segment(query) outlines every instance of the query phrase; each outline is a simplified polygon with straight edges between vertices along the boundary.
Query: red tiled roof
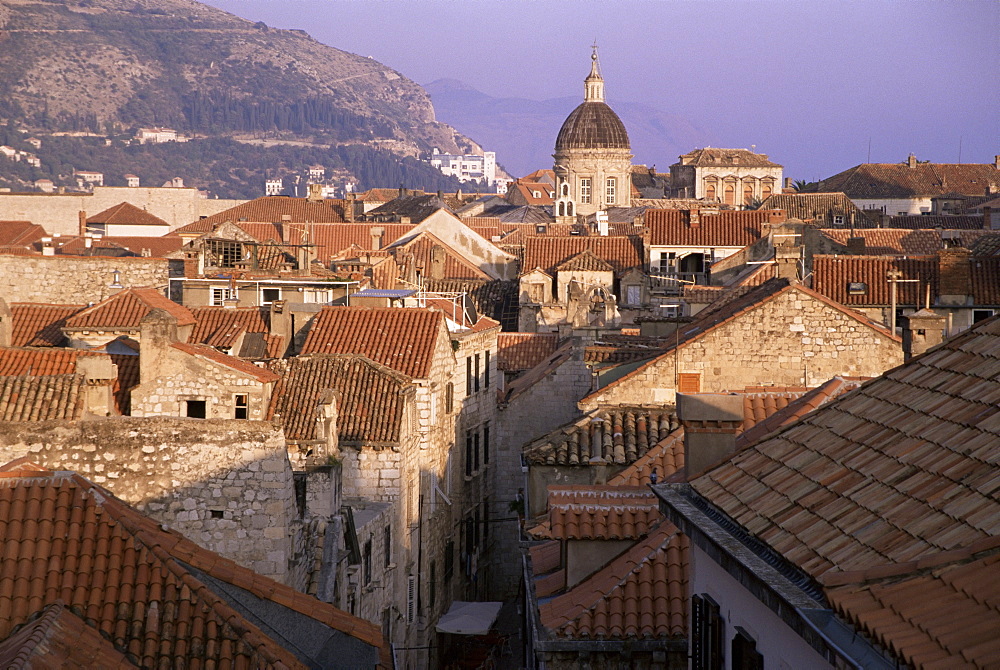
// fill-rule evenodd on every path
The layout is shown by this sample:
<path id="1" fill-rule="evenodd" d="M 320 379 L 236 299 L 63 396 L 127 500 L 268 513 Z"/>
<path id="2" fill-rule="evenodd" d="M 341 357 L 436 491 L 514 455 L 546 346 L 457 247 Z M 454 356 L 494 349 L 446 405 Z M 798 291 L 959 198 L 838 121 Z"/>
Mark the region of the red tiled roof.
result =
<path id="1" fill-rule="evenodd" d="M 982 230 L 985 224 L 983 216 L 959 215 L 898 215 L 883 218 L 882 225 L 888 228 L 931 229 L 942 229 L 971 231 Z"/>
<path id="2" fill-rule="evenodd" d="M 993 305 L 1000 306 L 1000 256 L 992 256 L 990 257 L 974 257 L 970 259 L 970 265 L 972 294 L 976 305 Z"/>
<path id="3" fill-rule="evenodd" d="M 140 322 L 152 309 L 162 309 L 177 318 L 179 326 L 194 324 L 195 319 L 189 310 L 162 295 L 158 290 L 150 288 L 138 288 L 124 290 L 89 308 L 83 310 L 66 320 L 66 329 L 139 329 Z"/>
<path id="4" fill-rule="evenodd" d="M 349 354 L 326 355 L 318 354 L 274 361 L 269 368 L 282 376 L 275 386 L 268 412 L 268 420 L 280 419 L 287 439 L 294 441 L 316 440 L 317 408 L 326 393 L 336 393 L 338 443 L 349 446 L 387 446 L 399 443 L 405 401 L 404 394 L 411 382 L 409 378 L 359 355 Z"/>
<path id="5" fill-rule="evenodd" d="M 650 489 L 643 486 L 613 486 L 549 485 L 548 490 L 548 521 L 545 525 L 544 537 L 565 540 L 609 540 L 638 539 L 643 537 L 662 520 L 657 498 Z M 537 537 L 541 536 L 532 532 Z"/>
<path id="6" fill-rule="evenodd" d="M 600 271 L 613 272 L 614 268 L 609 264 L 603 260 L 595 256 L 590 249 L 585 249 L 557 266 L 556 271 Z"/>
<path id="7" fill-rule="evenodd" d="M 40 242 L 41 238 L 47 236 L 47 233 L 41 225 L 35 224 L 29 221 L 0 221 L 0 246 L 25 247 L 31 247 L 35 242 Z"/>
<path id="8" fill-rule="evenodd" d="M 508 185 L 508 193 L 511 189 L 516 190 L 525 203 L 529 205 L 549 205 L 553 204 L 554 188 L 550 185 L 545 183 L 525 182 L 518 181 Z M 534 194 L 535 192 L 540 193 L 537 198 Z"/>
<path id="9" fill-rule="evenodd" d="M 832 216 L 845 216 L 844 224 L 859 227 L 874 225 L 861 210 L 843 193 L 825 193 L 775 193 L 763 200 L 760 209 L 783 210 L 787 217 L 829 225 L 833 223 Z"/>
<path id="10" fill-rule="evenodd" d="M 671 524 L 663 521 L 656 530 L 590 577 L 566 592 L 541 605 L 539 611 L 541 624 L 557 637 L 580 639 L 645 639 L 686 636 L 688 540 Z"/>
<path id="11" fill-rule="evenodd" d="M 582 236 L 564 237 L 547 236 L 524 238 L 525 251 L 522 272 L 528 272 L 537 268 L 553 276 L 556 269 L 559 265 L 582 252 L 589 249 L 594 255 L 610 264 L 617 274 L 629 269 L 645 266 L 645 259 L 642 238 L 637 236 L 586 237 Z"/>
<path id="12" fill-rule="evenodd" d="M 995 549 L 969 561 L 971 551 L 931 570 L 917 569 L 904 576 L 895 575 L 826 589 L 826 594 L 837 613 L 858 627 L 879 644 L 890 650 L 912 668 L 986 668 L 1000 665 L 1000 578 L 1000 554 Z"/>
<path id="13" fill-rule="evenodd" d="M 268 637 L 257 624 L 231 606 L 213 583 L 224 582 L 226 591 L 251 600 L 264 599 L 291 618 L 304 616 L 376 649 L 383 667 L 392 667 L 391 654 L 377 626 L 253 572 L 200 547 L 121 502 L 109 492 L 74 473 L 50 472 L 19 460 L 0 470 L 0 542 L 3 556 L 21 559 L 0 561 L 0 609 L 0 640 L 47 607 L 61 600 L 136 666 L 295 668 L 307 667 L 281 640 Z M 206 573 L 214 582 L 203 581 L 199 574 Z"/>
<path id="14" fill-rule="evenodd" d="M 94 628 L 87 625 L 82 619 L 71 612 L 62 600 L 57 600 L 42 609 L 40 616 L 24 626 L 0 643 L 0 666 L 12 670 L 29 670 L 33 668 L 63 668 L 68 670 L 74 668 L 98 668 L 110 670 L 125 670 L 137 667 L 133 664 Z"/>
<path id="15" fill-rule="evenodd" d="M 0 421 L 16 421 L 75 420 L 81 417 L 84 406 L 84 400 L 82 396 L 86 389 L 83 375 L 63 374 L 8 376 L 0 376 Z"/>
<path id="16" fill-rule="evenodd" d="M 399 263 L 404 264 L 404 258 L 410 261 L 416 267 L 423 267 L 426 274 L 430 274 L 432 249 L 439 246 L 445 253 L 445 260 L 442 279 L 490 279 L 489 275 L 478 267 L 457 253 L 431 233 L 424 231 L 392 249 Z"/>
<path id="17" fill-rule="evenodd" d="M 848 239 L 854 237 L 864 239 L 864 255 L 932 255 L 944 247 L 941 230 L 921 230 L 890 228 L 880 228 L 878 229 L 858 229 L 853 231 L 841 229 L 820 229 L 822 234 L 842 245 L 847 245 Z M 976 239 L 989 231 L 961 231 L 958 236 L 962 247 L 971 248 Z"/>
<path id="18" fill-rule="evenodd" d="M 61 348 L 27 349 L 17 348 L 0 348 L 0 376 L 13 376 L 28 375 L 35 376 L 72 374 L 76 372 L 77 358 L 81 356 L 107 356 L 102 353 L 88 350 Z"/>
<path id="19" fill-rule="evenodd" d="M 272 372 L 236 357 L 224 354 L 207 345 L 174 342 L 171 346 L 187 354 L 204 358 L 216 364 L 224 366 L 253 378 L 260 382 L 265 383 L 277 381 L 279 377 Z"/>
<path id="20" fill-rule="evenodd" d="M 922 304 L 925 298 L 925 285 L 931 283 L 931 301 L 936 300 L 938 293 L 938 260 L 936 256 L 899 257 L 895 256 L 837 256 L 815 255 L 813 259 L 813 290 L 844 305 L 889 305 L 891 300 L 891 286 L 887 278 L 887 272 L 892 269 L 900 271 L 902 279 L 916 279 L 920 282 L 902 282 L 897 285 L 897 303 L 901 305 Z M 864 283 L 866 288 L 863 293 L 852 294 L 848 290 L 849 283 Z"/>
<path id="21" fill-rule="evenodd" d="M 60 346 L 66 338 L 61 330 L 65 323 L 66 319 L 83 309 L 84 305 L 55 305 L 35 303 L 11 303 L 9 307 L 12 313 L 12 334 L 11 345 L 15 347 L 34 346 Z"/>
<path id="22" fill-rule="evenodd" d="M 745 247 L 761 239 L 763 226 L 769 222 L 780 222 L 785 220 L 784 213 L 776 210 L 754 210 L 706 212 L 698 213 L 696 225 L 692 225 L 692 215 L 695 210 L 649 209 L 645 213 L 645 224 L 649 234 L 649 244 L 654 245 L 720 247 Z"/>
<path id="23" fill-rule="evenodd" d="M 99 239 L 92 239 L 90 250 L 86 244 L 86 238 L 78 236 L 66 239 L 58 249 L 59 253 L 65 255 L 101 255 L 97 250 L 103 248 L 128 251 L 137 256 L 144 257 L 144 251 L 149 251 L 149 257 L 156 257 L 160 258 L 177 251 L 182 247 L 183 241 L 180 237 L 170 236 L 105 236 Z"/>
<path id="24" fill-rule="evenodd" d="M 1000 171 L 992 164 L 945 164 L 919 163 L 912 167 L 905 163 L 887 164 L 861 164 L 819 182 L 818 189 L 822 191 L 840 191 L 854 199 L 931 197 L 957 193 L 967 195 L 982 195 L 987 187 L 1000 187 Z"/>
<path id="25" fill-rule="evenodd" d="M 707 147 L 694 150 L 681 156 L 679 162 L 673 165 L 718 166 L 761 167 L 783 167 L 769 160 L 766 154 L 759 154 L 746 149 L 731 149 Z"/>
<path id="26" fill-rule="evenodd" d="M 256 307 L 231 308 L 219 307 L 201 307 L 190 310 L 197 323 L 188 339 L 190 343 L 204 344 L 217 348 L 231 349 L 241 333 L 269 333 L 269 311 Z"/>
<path id="27" fill-rule="evenodd" d="M 311 201 L 305 198 L 296 198 L 284 196 L 264 196 L 233 207 L 205 218 L 196 223 L 205 226 L 204 230 L 209 231 L 214 224 L 228 221 L 235 222 L 243 221 L 248 222 L 268 223 L 283 222 L 283 216 L 290 216 L 290 223 L 339 223 L 344 221 L 343 215 L 344 201 L 327 199 L 316 201 Z"/>
<path id="28" fill-rule="evenodd" d="M 609 463 L 621 464 L 632 463 L 642 456 L 677 427 L 677 421 L 670 408 L 658 407 L 609 407 L 599 408 L 532 441 L 523 448 L 524 457 L 528 463 L 543 465 L 587 465 L 592 458 L 602 458 Z"/>
<path id="29" fill-rule="evenodd" d="M 558 333 L 523 333 L 503 332 L 498 334 L 497 349 L 497 363 L 499 371 L 518 371 L 532 369 L 546 358 L 554 353 L 558 345 Z"/>
<path id="30" fill-rule="evenodd" d="M 300 354 L 325 353 L 352 353 L 364 355 L 376 362 L 416 379 L 424 379 L 429 376 L 437 339 L 442 333 L 444 316 L 442 312 L 430 309 L 404 308 L 333 307 L 324 307 L 314 319 Z"/>
<path id="31" fill-rule="evenodd" d="M 985 321 L 810 414 L 771 437 L 748 448 L 692 482 L 692 488 L 780 554 L 816 579 L 831 571 L 857 571 L 881 565 L 914 561 L 1000 535 L 1000 504 L 996 446 L 1000 438 L 1000 318 Z"/>
<path id="32" fill-rule="evenodd" d="M 88 224 L 146 225 L 163 226 L 169 226 L 168 222 L 138 207 L 127 202 L 122 202 L 86 219 Z"/>

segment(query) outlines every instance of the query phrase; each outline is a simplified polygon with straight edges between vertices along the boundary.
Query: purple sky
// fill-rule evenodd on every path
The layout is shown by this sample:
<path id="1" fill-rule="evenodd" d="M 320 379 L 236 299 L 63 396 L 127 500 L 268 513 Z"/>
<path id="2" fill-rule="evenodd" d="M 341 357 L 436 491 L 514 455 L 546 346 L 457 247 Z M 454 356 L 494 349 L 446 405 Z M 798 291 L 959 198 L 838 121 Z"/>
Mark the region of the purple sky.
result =
<path id="1" fill-rule="evenodd" d="M 809 180 L 825 177 L 867 160 L 870 139 L 872 162 L 899 162 L 912 152 L 921 160 L 948 162 L 961 162 L 991 162 L 1000 151 L 1000 4 L 994 0 L 816 2 L 620 0 L 615 2 L 544 0 L 366 0 L 208 0 L 208 4 L 278 28 L 302 28 L 323 43 L 378 60 L 423 85 L 440 78 L 455 78 L 491 96 L 543 99 L 582 94 L 582 80 L 588 69 L 589 45 L 597 38 L 609 101 L 637 101 L 686 117 L 712 140 L 712 146 L 756 148 L 784 166 L 786 175 Z M 676 155 L 655 161 L 664 166 L 676 161 Z"/>

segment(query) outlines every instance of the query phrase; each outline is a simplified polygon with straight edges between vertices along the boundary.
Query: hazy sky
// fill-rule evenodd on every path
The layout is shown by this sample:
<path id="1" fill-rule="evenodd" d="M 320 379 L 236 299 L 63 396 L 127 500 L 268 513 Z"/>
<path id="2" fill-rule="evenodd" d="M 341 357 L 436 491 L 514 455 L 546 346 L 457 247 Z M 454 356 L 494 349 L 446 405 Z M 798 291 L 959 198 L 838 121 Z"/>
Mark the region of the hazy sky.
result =
<path id="1" fill-rule="evenodd" d="M 302 28 L 323 43 L 381 61 L 422 85 L 440 78 L 455 78 L 491 96 L 543 99 L 582 94 L 582 80 L 588 69 L 589 45 L 597 39 L 609 102 L 638 101 L 685 117 L 712 139 L 712 146 L 756 148 L 785 166 L 786 175 L 813 181 L 867 160 L 871 140 L 871 162 L 898 162 L 912 152 L 921 160 L 948 162 L 961 162 L 991 162 L 1000 151 L 1000 3 L 995 0 L 885 1 L 852 2 L 824 1 L 625 0 L 613 2 L 545 0 L 207 0 L 210 5 L 278 28 Z M 666 165 L 677 160 L 671 155 L 656 163 Z"/>

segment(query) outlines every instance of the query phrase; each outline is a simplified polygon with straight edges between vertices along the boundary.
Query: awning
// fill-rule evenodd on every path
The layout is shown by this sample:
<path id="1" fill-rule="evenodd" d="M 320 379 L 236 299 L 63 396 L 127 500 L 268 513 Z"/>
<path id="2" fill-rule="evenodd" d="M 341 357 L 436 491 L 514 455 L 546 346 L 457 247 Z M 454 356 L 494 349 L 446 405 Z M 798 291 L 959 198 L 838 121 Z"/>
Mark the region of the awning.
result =
<path id="1" fill-rule="evenodd" d="M 441 617 L 436 627 L 437 632 L 461 635 L 484 635 L 488 634 L 502 607 L 502 602 L 480 602 L 454 601 L 448 612 Z"/>

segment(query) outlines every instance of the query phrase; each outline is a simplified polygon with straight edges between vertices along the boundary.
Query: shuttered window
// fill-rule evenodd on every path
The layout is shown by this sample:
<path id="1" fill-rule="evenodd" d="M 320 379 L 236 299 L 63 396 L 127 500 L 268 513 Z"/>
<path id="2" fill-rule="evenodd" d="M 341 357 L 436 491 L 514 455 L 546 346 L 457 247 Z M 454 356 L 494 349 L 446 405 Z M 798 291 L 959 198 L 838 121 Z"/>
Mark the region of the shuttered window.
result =
<path id="1" fill-rule="evenodd" d="M 682 393 L 701 393 L 700 382 L 701 373 L 680 373 L 678 376 L 678 391 Z"/>

